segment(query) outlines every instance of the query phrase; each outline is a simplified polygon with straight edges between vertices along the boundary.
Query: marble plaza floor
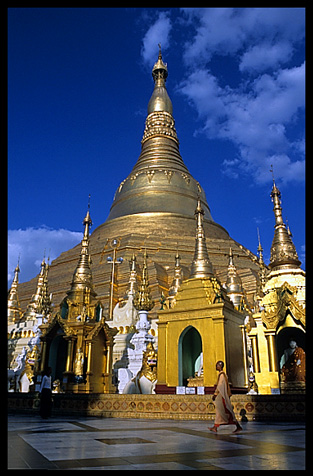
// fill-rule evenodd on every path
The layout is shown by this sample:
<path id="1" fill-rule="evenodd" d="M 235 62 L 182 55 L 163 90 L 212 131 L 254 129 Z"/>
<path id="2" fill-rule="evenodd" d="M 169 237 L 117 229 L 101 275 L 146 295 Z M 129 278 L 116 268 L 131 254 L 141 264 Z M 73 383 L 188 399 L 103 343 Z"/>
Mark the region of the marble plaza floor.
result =
<path id="1" fill-rule="evenodd" d="M 242 423 L 243 433 L 233 434 L 234 426 L 228 426 L 219 430 L 218 434 L 214 434 L 207 429 L 213 423 L 208 421 L 153 420 L 143 419 L 130 419 L 83 417 L 54 417 L 43 421 L 39 416 L 27 415 L 8 415 L 8 469 L 99 470 L 274 470 L 305 470 L 305 424 L 296 422 L 278 423 L 248 422 Z"/>

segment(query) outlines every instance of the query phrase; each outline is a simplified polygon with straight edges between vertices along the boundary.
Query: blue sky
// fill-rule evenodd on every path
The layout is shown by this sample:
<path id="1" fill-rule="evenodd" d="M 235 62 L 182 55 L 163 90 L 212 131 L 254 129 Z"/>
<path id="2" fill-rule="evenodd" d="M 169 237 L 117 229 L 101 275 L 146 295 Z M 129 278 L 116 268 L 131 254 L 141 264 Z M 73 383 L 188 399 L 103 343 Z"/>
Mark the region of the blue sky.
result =
<path id="1" fill-rule="evenodd" d="M 153 90 L 152 67 L 157 58 L 159 41 L 162 46 L 163 59 L 168 65 L 167 88 L 172 101 L 181 154 L 188 168 L 204 189 L 214 220 L 226 228 L 233 238 L 255 253 L 257 248 L 257 226 L 260 231 L 265 260 L 268 264 L 274 229 L 274 218 L 270 196 L 272 177 L 269 171 L 272 163 L 276 181 L 282 193 L 283 217 L 287 218 L 301 262 L 305 261 L 305 24 L 305 10 L 294 8 L 204 8 L 197 9 L 115 8 L 9 8 L 8 13 L 8 279 L 9 286 L 20 254 L 21 282 L 34 277 L 39 271 L 44 252 L 53 259 L 79 242 L 82 236 L 82 222 L 91 193 L 91 215 L 94 229 L 106 220 L 117 186 L 130 172 L 140 153 L 148 102 Z"/>

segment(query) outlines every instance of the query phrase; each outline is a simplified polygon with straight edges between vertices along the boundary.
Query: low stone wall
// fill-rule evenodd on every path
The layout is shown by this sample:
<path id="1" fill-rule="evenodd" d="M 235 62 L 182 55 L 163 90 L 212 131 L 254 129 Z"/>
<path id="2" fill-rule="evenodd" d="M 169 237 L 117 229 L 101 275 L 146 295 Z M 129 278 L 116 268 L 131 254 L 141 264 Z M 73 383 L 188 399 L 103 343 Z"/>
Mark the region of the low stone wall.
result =
<path id="1" fill-rule="evenodd" d="M 105 417 L 192 420 L 215 420 L 215 408 L 211 395 L 131 395 L 109 394 L 53 394 L 53 415 L 68 415 Z M 233 395 L 231 399 L 238 421 L 302 421 L 305 417 L 305 395 Z M 8 393 L 8 413 L 24 412 L 39 414 L 39 398 L 37 394 L 32 393 Z"/>

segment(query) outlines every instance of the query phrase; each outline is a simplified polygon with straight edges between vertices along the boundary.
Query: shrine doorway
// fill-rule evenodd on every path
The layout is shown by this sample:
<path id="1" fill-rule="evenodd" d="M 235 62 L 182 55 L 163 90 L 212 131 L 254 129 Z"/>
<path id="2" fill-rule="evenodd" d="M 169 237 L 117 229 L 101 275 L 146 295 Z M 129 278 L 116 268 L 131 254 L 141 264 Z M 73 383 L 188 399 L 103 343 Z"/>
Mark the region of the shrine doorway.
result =
<path id="1" fill-rule="evenodd" d="M 67 354 L 67 342 L 64 338 L 64 332 L 60 328 L 57 333 L 50 343 L 48 364 L 52 369 L 52 381 L 59 379 L 62 383 L 63 377 L 63 373 L 65 370 Z"/>
<path id="2" fill-rule="evenodd" d="M 179 386 L 187 386 L 187 379 L 194 376 L 198 369 L 200 364 L 200 358 L 202 350 L 202 341 L 200 333 L 198 332 L 196 328 L 192 326 L 189 326 L 181 333 L 178 344 L 179 367 L 178 371 L 179 375 Z"/>

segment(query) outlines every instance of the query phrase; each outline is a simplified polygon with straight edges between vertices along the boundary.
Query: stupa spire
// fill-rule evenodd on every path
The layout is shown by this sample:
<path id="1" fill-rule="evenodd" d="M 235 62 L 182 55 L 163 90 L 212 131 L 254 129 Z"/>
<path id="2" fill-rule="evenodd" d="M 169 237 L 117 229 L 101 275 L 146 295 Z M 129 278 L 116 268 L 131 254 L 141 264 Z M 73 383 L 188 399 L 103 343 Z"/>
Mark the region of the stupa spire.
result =
<path id="1" fill-rule="evenodd" d="M 163 61 L 160 44 L 158 58 L 152 69 L 152 75 L 154 82 L 154 89 L 148 104 L 148 111 L 141 145 L 141 153 L 130 174 L 121 183 L 117 189 L 108 219 L 109 220 L 128 215 L 148 213 L 166 213 L 183 215 L 192 218 L 194 210 L 194 202 L 199 194 L 200 195 L 207 219 L 213 221 L 206 199 L 205 194 L 200 185 L 192 176 L 184 163 L 179 151 L 179 141 L 176 133 L 172 102 L 165 87 L 168 74 L 167 64 Z"/>
<path id="2" fill-rule="evenodd" d="M 18 262 L 14 272 L 14 276 L 11 287 L 8 294 L 7 312 L 7 316 L 9 321 L 16 322 L 21 318 L 22 314 L 18 293 L 18 275 L 20 272 L 19 263 L 19 259 Z"/>
<path id="3" fill-rule="evenodd" d="M 83 221 L 84 229 L 84 233 L 83 238 L 81 244 L 81 250 L 79 260 L 76 268 L 74 272 L 71 287 L 71 289 L 68 294 L 72 294 L 78 291 L 90 292 L 94 295 L 92 280 L 92 276 L 90 264 L 91 264 L 91 257 L 89 253 L 89 238 L 90 228 L 92 224 L 89 210 L 90 206 L 88 202 L 88 209 L 85 217 Z"/>
<path id="4" fill-rule="evenodd" d="M 271 198 L 274 204 L 275 226 L 274 236 L 271 248 L 271 253 L 269 267 L 271 271 L 274 270 L 299 267 L 301 263 L 298 258 L 297 252 L 291 237 L 291 235 L 288 231 L 282 217 L 281 196 L 281 192 L 277 187 L 273 176 L 273 185 L 271 193 Z"/>
<path id="5" fill-rule="evenodd" d="M 196 236 L 195 252 L 193 262 L 192 262 L 190 278 L 202 278 L 211 277 L 214 275 L 212 265 L 209 258 L 207 249 L 206 242 L 205 234 L 203 224 L 204 211 L 201 205 L 201 201 L 198 197 L 197 206 L 195 211 L 196 221 L 197 221 Z"/>
<path id="6" fill-rule="evenodd" d="M 226 292 L 230 299 L 233 303 L 235 308 L 238 310 L 242 310 L 243 306 L 243 298 L 244 294 L 241 280 L 237 272 L 234 262 L 232 249 L 230 246 L 229 257 L 229 261 L 227 274 L 226 287 Z"/>
<path id="7" fill-rule="evenodd" d="M 182 281 L 182 269 L 180 264 L 180 260 L 181 258 L 177 251 L 175 258 L 174 278 L 173 279 L 171 286 L 169 289 L 169 299 L 173 299 L 177 293 L 178 290 L 181 285 Z"/>
<path id="8" fill-rule="evenodd" d="M 53 310 L 52 303 L 52 294 L 49 293 L 48 286 L 48 274 L 50 267 L 49 261 L 50 259 L 48 256 L 48 261 L 45 266 L 45 270 L 43 282 L 42 293 L 41 314 L 42 312 L 43 316 L 49 318 Z"/>
<path id="9" fill-rule="evenodd" d="M 27 308 L 23 316 L 23 320 L 27 320 L 36 319 L 37 315 L 42 313 L 42 308 L 44 297 L 44 293 L 46 284 L 47 274 L 47 268 L 46 270 L 47 265 L 45 261 L 45 257 L 44 257 L 41 264 L 41 269 L 38 278 L 36 291 L 27 307 Z"/>
<path id="10" fill-rule="evenodd" d="M 258 240 L 258 246 L 257 251 L 259 256 L 259 260 L 260 269 L 259 273 L 261 286 L 261 292 L 265 284 L 266 280 L 265 276 L 266 272 L 265 264 L 263 258 L 263 248 L 261 244 L 260 234 L 259 232 L 259 228 L 257 228 Z"/>

